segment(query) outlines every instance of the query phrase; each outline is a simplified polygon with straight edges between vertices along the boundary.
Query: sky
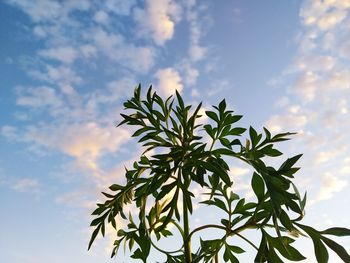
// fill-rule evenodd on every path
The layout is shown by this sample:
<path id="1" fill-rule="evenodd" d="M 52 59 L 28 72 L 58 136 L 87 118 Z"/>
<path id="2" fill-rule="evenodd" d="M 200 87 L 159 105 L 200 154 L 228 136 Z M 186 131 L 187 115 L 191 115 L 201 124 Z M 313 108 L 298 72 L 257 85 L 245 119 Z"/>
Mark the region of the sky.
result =
<path id="1" fill-rule="evenodd" d="M 243 115 L 242 125 L 252 125 L 259 131 L 264 125 L 274 132 L 298 131 L 294 139 L 280 146 L 286 157 L 303 152 L 296 183 L 302 192 L 307 190 L 308 198 L 305 221 L 319 229 L 350 225 L 349 205 L 350 145 L 350 0 L 263 1 L 155 0 L 136 1 L 109 0 L 101 1 L 75 0 L 5 0 L 0 2 L 0 212 L 0 262 L 7 263 L 84 262 L 133 262 L 120 252 L 115 260 L 108 257 L 116 233 L 108 229 L 106 238 L 97 240 L 91 251 L 87 252 L 87 245 L 92 230 L 89 226 L 95 203 L 102 200 L 100 192 L 113 183 L 123 183 L 124 166 L 130 166 L 142 151 L 130 137 L 132 130 L 127 127 L 115 128 L 114 124 L 119 121 L 123 102 L 131 96 L 135 86 L 140 83 L 146 90 L 151 83 L 160 95 L 168 96 L 178 89 L 187 103 L 196 104 L 202 101 L 205 110 L 225 98 L 230 108 Z M 232 165 L 231 172 L 242 195 L 251 196 L 249 185 L 251 173 L 242 163 Z M 303 262 L 315 262 L 310 241 L 301 241 L 300 246 L 306 256 L 311 257 Z M 205 214 L 199 209 L 192 222 L 200 224 Z M 350 239 L 340 239 L 340 243 L 350 250 Z M 332 252 L 330 262 L 341 262 Z M 251 262 L 252 254 L 247 253 L 245 262 Z"/>

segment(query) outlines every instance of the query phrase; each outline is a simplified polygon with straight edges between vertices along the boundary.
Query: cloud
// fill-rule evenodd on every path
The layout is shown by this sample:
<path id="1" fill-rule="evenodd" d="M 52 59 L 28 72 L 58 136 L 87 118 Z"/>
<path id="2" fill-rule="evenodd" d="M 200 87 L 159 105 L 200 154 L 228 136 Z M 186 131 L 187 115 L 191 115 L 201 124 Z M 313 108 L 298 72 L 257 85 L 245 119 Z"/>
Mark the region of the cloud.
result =
<path id="1" fill-rule="evenodd" d="M 319 164 L 327 162 L 339 155 L 340 153 L 339 149 L 335 150 L 327 151 L 322 151 L 316 154 L 315 161 L 316 164 Z"/>
<path id="2" fill-rule="evenodd" d="M 61 100 L 57 95 L 54 89 L 46 86 L 40 86 L 38 87 L 30 87 L 26 88 L 22 87 L 18 87 L 17 90 L 18 95 L 16 100 L 16 104 L 20 106 L 24 106 L 36 108 L 42 107 L 49 106 L 57 107 L 62 105 L 62 101 Z"/>
<path id="3" fill-rule="evenodd" d="M 74 62 L 78 55 L 76 50 L 73 47 L 69 46 L 59 46 L 61 47 L 52 48 L 44 50 L 39 51 L 39 55 L 44 57 L 47 58 L 60 61 L 61 62 L 69 64 Z"/>
<path id="4" fill-rule="evenodd" d="M 35 79 L 47 82 L 51 84 L 67 85 L 70 84 L 78 84 L 82 83 L 82 78 L 70 67 L 62 65 L 60 66 L 54 66 L 47 64 L 44 68 L 43 70 L 37 69 L 28 69 L 27 71 L 28 75 L 29 75 Z"/>
<path id="5" fill-rule="evenodd" d="M 97 52 L 96 48 L 92 45 L 86 44 L 87 45 L 82 45 L 80 46 L 80 50 L 82 54 L 85 58 L 90 58 L 95 56 Z"/>
<path id="6" fill-rule="evenodd" d="M 106 106 L 106 103 L 110 104 L 117 101 L 121 99 L 128 98 L 137 84 L 137 81 L 133 77 L 127 76 L 122 78 L 110 81 L 106 84 L 106 89 L 101 90 L 97 90 L 97 91 L 90 94 L 87 104 L 90 107 L 94 108 L 100 105 Z"/>
<path id="7" fill-rule="evenodd" d="M 312 101 L 314 99 L 317 88 L 319 88 L 318 83 L 319 85 L 319 76 L 315 73 L 311 71 L 303 71 L 298 77 L 296 81 L 292 87 L 294 91 L 300 94 L 302 98 L 308 101 Z"/>
<path id="8" fill-rule="evenodd" d="M 238 176 L 242 176 L 247 174 L 251 171 L 250 169 L 236 166 L 230 168 L 230 175 L 235 176 L 233 177 Z"/>
<path id="9" fill-rule="evenodd" d="M 99 169 L 97 161 L 103 155 L 107 153 L 114 153 L 120 149 L 121 145 L 125 144 L 130 136 L 128 131 L 120 128 L 117 133 L 110 127 L 104 127 L 95 122 L 88 122 L 84 123 L 75 123 L 63 124 L 59 126 L 51 125 L 43 125 L 35 127 L 31 127 L 26 134 L 26 139 L 48 149 L 59 150 L 64 153 L 75 158 L 81 166 L 93 170 L 98 171 Z"/>
<path id="10" fill-rule="evenodd" d="M 328 173 L 326 173 L 322 175 L 320 189 L 316 197 L 316 201 L 331 199 L 335 193 L 340 192 L 343 188 L 347 186 L 348 182 L 344 180 L 342 180 L 332 174 Z"/>
<path id="11" fill-rule="evenodd" d="M 174 94 L 176 90 L 179 92 L 181 92 L 183 88 L 182 80 L 179 74 L 175 69 L 171 68 L 163 68 L 165 69 L 160 69 L 156 72 L 155 76 L 158 80 L 158 82 L 156 86 L 160 92 L 166 96 L 169 96 Z"/>
<path id="12" fill-rule="evenodd" d="M 40 187 L 41 189 L 40 183 L 37 179 L 27 178 L 22 178 L 14 181 L 11 186 L 11 189 L 17 192 L 26 193 L 32 193 L 36 194 L 40 192 Z"/>
<path id="13" fill-rule="evenodd" d="M 271 130 L 273 132 L 283 132 L 290 131 L 297 132 L 303 130 L 303 129 L 307 123 L 308 119 L 306 115 L 294 114 L 282 114 L 278 115 L 275 115 L 270 118 L 266 124 L 267 128 Z"/>
<path id="14" fill-rule="evenodd" d="M 110 33 L 106 31 L 101 28 L 97 27 L 90 32 L 88 37 L 91 37 L 98 50 L 108 57 L 117 62 L 131 69 L 136 72 L 141 73 L 147 73 L 154 64 L 155 57 L 155 53 L 152 47 L 142 46 L 139 47 L 131 43 L 127 43 L 122 35 L 115 33 Z"/>
<path id="15" fill-rule="evenodd" d="M 107 10 L 114 13 L 118 15 L 128 16 L 131 12 L 131 8 L 135 5 L 136 1 L 137 0 L 127 0 L 129 1 L 121 0 L 106 0 L 105 3 Z"/>
<path id="16" fill-rule="evenodd" d="M 180 21 L 181 17 L 181 9 L 179 5 L 174 1 L 170 0 L 146 0 L 145 5 L 145 9 L 136 8 L 134 12 L 134 20 L 138 23 L 139 29 L 138 31 L 139 35 L 143 37 L 150 36 L 157 45 L 162 45 L 173 37 L 176 23 Z"/>
<path id="17" fill-rule="evenodd" d="M 350 6 L 350 1 L 335 0 L 329 1 L 309 0 L 303 2 L 300 13 L 300 17 L 302 21 L 302 28 L 297 40 L 298 50 L 293 61 L 283 73 L 281 77 L 290 83 L 285 95 L 279 103 L 278 114 L 271 116 L 266 125 L 274 131 L 302 131 L 301 135 L 286 152 L 304 152 L 304 157 L 302 161 L 301 179 L 296 179 L 301 181 L 305 188 L 310 188 L 311 203 L 333 198 L 334 194 L 344 189 L 349 182 L 341 177 L 348 173 L 348 165 L 343 163 L 340 157 L 349 155 L 349 149 L 348 144 L 349 136 L 345 131 L 350 130 L 349 102 L 350 88 L 349 57 L 344 56 L 347 51 L 347 44 L 350 40 L 349 16 Z M 320 182 L 320 189 L 314 189 L 315 182 Z"/>
<path id="18" fill-rule="evenodd" d="M 191 62 L 197 62 L 203 59 L 205 56 L 207 52 L 207 48 L 206 48 L 200 44 L 200 41 L 203 34 L 201 25 L 198 18 L 200 9 L 201 10 L 205 9 L 207 8 L 203 5 L 198 6 L 198 5 L 195 0 L 193 1 L 188 1 L 186 2 L 187 14 L 187 21 L 189 22 L 190 36 L 190 44 L 188 52 L 190 57 Z M 207 27 L 209 27 L 208 24 Z"/>
<path id="19" fill-rule="evenodd" d="M 101 10 L 97 11 L 93 17 L 94 21 L 100 24 L 107 25 L 109 22 L 109 17 L 107 13 Z"/>
<path id="20" fill-rule="evenodd" d="M 55 1 L 39 0 L 7 0 L 8 3 L 15 5 L 19 7 L 33 19 L 33 21 L 37 22 L 51 20 L 58 18 L 62 7 L 60 3 Z"/>
<path id="21" fill-rule="evenodd" d="M 59 20 L 67 22 L 69 18 L 70 13 L 76 10 L 87 11 L 91 7 L 90 0 L 80 0 L 68 1 L 60 2 L 62 1 L 39 0 L 6 0 L 6 2 L 15 6 L 19 8 L 31 18 L 34 22 L 38 23 L 55 22 Z"/>
<path id="22" fill-rule="evenodd" d="M 321 71 L 330 70 L 334 67 L 335 63 L 335 58 L 331 56 L 327 55 L 312 55 L 308 54 L 297 58 L 295 62 L 296 67 L 300 70 L 310 69 L 310 68 L 314 71 Z"/>
<path id="23" fill-rule="evenodd" d="M 0 132 L 1 135 L 10 140 L 15 140 L 18 136 L 18 131 L 16 127 L 8 125 L 5 125 L 1 127 Z"/>
<path id="24" fill-rule="evenodd" d="M 304 5 L 302 6 L 300 14 L 303 20 L 304 25 L 309 26 L 314 26 L 321 30 L 330 30 L 338 24 L 342 22 L 346 16 L 346 11 L 350 6 L 349 2 L 344 0 L 326 1 L 313 0 L 311 1 L 306 1 Z"/>

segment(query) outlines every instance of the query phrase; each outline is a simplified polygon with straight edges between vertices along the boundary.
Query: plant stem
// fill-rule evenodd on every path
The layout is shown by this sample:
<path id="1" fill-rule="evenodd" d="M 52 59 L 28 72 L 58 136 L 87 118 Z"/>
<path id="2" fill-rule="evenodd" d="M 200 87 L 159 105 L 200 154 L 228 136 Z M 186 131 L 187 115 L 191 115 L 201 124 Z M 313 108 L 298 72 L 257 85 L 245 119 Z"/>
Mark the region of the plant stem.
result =
<path id="1" fill-rule="evenodd" d="M 190 263 L 192 262 L 191 245 L 191 239 L 189 227 L 188 210 L 186 201 L 184 197 L 183 198 L 183 210 L 184 228 L 184 239 L 183 237 L 184 243 L 185 261 L 186 263 Z"/>
<path id="2" fill-rule="evenodd" d="M 235 233 L 235 235 L 236 235 L 244 240 L 248 243 L 258 251 L 259 250 L 257 246 L 256 246 L 249 240 L 243 236 L 238 233 Z"/>
<path id="3" fill-rule="evenodd" d="M 218 252 L 215 256 L 215 263 L 219 263 L 218 254 Z"/>

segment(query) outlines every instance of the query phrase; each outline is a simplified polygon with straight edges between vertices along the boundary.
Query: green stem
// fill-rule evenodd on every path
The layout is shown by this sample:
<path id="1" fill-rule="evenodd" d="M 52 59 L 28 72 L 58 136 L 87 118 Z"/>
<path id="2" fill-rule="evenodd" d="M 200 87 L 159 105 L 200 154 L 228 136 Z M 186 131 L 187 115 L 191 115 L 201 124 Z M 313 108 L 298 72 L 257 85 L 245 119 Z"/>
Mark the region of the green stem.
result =
<path id="1" fill-rule="evenodd" d="M 185 199 L 183 196 L 183 207 L 184 229 L 184 234 L 183 238 L 184 242 L 185 262 L 187 263 L 191 263 L 192 262 L 191 243 L 191 239 L 189 227 L 188 209 L 187 204 Z"/>
<path id="2" fill-rule="evenodd" d="M 151 245 L 157 250 L 162 253 L 165 254 L 173 254 L 178 252 L 181 251 L 182 247 L 180 249 L 173 251 L 166 251 L 160 248 L 153 242 L 151 238 L 150 239 Z"/>
<path id="3" fill-rule="evenodd" d="M 197 232 L 208 228 L 216 228 L 221 229 L 226 231 L 227 230 L 226 227 L 218 225 L 212 224 L 207 224 L 209 225 L 204 225 L 199 227 L 195 229 L 189 234 L 188 238 L 191 238 L 192 235 Z"/>
<path id="4" fill-rule="evenodd" d="M 252 246 L 258 251 L 259 250 L 257 246 L 256 246 L 249 240 L 240 234 L 239 233 L 235 233 L 235 235 L 236 235 L 244 240 Z"/>
<path id="5" fill-rule="evenodd" d="M 219 263 L 218 252 L 215 256 L 215 263 Z"/>
<path id="6" fill-rule="evenodd" d="M 171 220 L 170 223 L 173 223 L 175 226 L 179 231 L 183 239 L 184 237 L 184 232 L 180 225 L 174 220 Z"/>

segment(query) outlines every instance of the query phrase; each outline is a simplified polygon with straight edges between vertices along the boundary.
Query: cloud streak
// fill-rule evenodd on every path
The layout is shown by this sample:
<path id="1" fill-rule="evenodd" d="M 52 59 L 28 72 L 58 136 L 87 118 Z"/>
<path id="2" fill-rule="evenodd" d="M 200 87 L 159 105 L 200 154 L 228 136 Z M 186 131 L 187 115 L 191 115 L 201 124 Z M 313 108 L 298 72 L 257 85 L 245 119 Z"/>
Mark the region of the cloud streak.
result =
<path id="1" fill-rule="evenodd" d="M 328 1 L 310 0 L 303 3 L 300 13 L 302 25 L 302 30 L 297 40 L 299 48 L 295 58 L 291 65 L 284 71 L 284 77 L 294 80 L 287 91 L 288 100 L 284 99 L 279 108 L 281 113 L 272 116 L 267 122 L 267 126 L 276 132 L 285 131 L 297 131 L 301 132 L 293 151 L 305 152 L 304 163 L 304 174 L 310 178 L 309 183 L 321 181 L 320 191 L 313 184 L 311 187 L 315 202 L 331 198 L 344 189 L 348 182 L 338 171 L 345 168 L 342 156 L 348 155 L 350 149 L 346 146 L 350 138 L 344 131 L 350 130 L 350 116 L 348 110 L 350 93 L 348 68 L 350 64 L 349 57 L 344 57 L 341 49 L 350 39 L 349 17 L 350 3 L 342 0 Z"/>

